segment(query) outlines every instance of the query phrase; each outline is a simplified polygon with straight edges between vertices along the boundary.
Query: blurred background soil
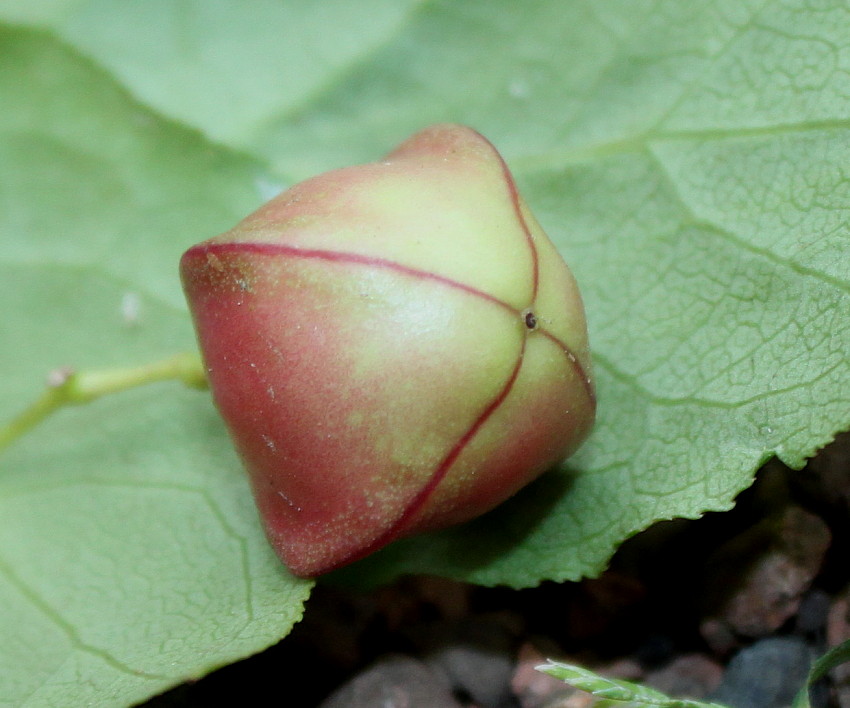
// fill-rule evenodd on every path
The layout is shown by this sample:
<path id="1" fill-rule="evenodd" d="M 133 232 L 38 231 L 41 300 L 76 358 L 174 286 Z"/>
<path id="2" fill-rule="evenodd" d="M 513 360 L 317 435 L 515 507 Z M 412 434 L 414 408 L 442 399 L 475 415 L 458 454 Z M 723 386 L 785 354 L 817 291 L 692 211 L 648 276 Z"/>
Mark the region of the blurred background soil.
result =
<path id="1" fill-rule="evenodd" d="M 271 649 L 146 702 L 147 708 L 183 708 L 218 705 L 342 708 L 583 708 L 594 700 L 533 669 L 548 658 L 577 663 L 611 676 L 640 682 L 675 696 L 709 700 L 737 708 L 788 707 L 805 678 L 811 659 L 850 637 L 850 434 L 844 434 L 814 457 L 803 471 L 789 470 L 775 460 L 767 464 L 730 512 L 707 514 L 697 521 L 681 520 L 659 523 L 623 544 L 602 576 L 575 583 L 544 583 L 533 589 L 483 588 L 433 577 L 406 577 L 366 594 L 319 583 L 308 603 L 304 617 L 291 634 Z M 811 693 L 814 707 L 850 708 L 850 664 L 834 672 Z"/>

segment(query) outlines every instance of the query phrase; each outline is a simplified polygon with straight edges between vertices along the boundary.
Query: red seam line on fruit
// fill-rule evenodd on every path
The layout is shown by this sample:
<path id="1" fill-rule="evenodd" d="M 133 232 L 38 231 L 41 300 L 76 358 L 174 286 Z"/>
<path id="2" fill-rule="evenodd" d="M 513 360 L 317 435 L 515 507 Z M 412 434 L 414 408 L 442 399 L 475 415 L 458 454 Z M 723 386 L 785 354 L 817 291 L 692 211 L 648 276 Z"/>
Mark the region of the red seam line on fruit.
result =
<path id="1" fill-rule="evenodd" d="M 485 137 L 479 133 L 479 137 L 488 145 L 499 162 L 506 183 L 508 187 L 509 195 L 512 205 L 526 240 L 532 260 L 532 292 L 530 300 L 533 304 L 537 297 L 539 286 L 539 258 L 535 243 L 530 230 L 521 210 L 518 190 L 509 167 L 495 146 Z"/>
<path id="2" fill-rule="evenodd" d="M 594 388 L 583 366 L 567 344 L 546 329 L 541 328 L 538 331 L 544 336 L 557 345 L 564 353 L 584 387 L 587 396 L 591 404 L 592 410 L 595 413 L 597 401 Z"/>
<path id="3" fill-rule="evenodd" d="M 517 316 L 521 316 L 521 312 L 510 304 L 485 292 L 455 280 L 426 271 L 415 269 L 393 261 L 360 254 L 321 249 L 305 249 L 282 244 L 250 242 L 229 242 L 225 243 L 199 244 L 189 249 L 183 257 L 200 256 L 210 252 L 227 253 L 251 252 L 263 255 L 285 254 L 303 258 L 324 260 L 334 262 L 347 262 L 392 270 L 414 277 L 441 283 L 487 300 L 509 311 Z M 557 344 L 564 352 L 576 371 L 583 384 L 594 409 L 596 405 L 596 397 L 588 376 L 567 344 L 541 326 L 537 331 Z M 536 249 L 533 253 L 536 263 Z"/>
<path id="4" fill-rule="evenodd" d="M 230 242 L 226 243 L 200 244 L 188 250 L 186 256 L 197 250 L 198 254 L 213 253 L 233 253 L 248 252 L 264 255 L 284 254 L 300 258 L 323 260 L 333 262 L 353 263 L 396 271 L 409 276 L 441 283 L 494 303 L 518 316 L 520 312 L 516 307 L 486 292 L 450 278 L 434 273 L 413 268 L 394 261 L 355 253 L 321 249 L 310 249 L 272 243 L 252 242 Z"/>
<path id="5" fill-rule="evenodd" d="M 479 133 L 482 140 L 487 143 L 500 163 L 504 178 L 508 186 L 509 194 L 515 213 L 525 236 L 532 259 L 532 308 L 536 301 L 539 289 L 539 255 L 529 227 L 522 213 L 519 198 L 519 193 L 509 167 L 498 151 L 488 139 Z M 541 333 L 559 346 L 562 350 L 582 383 L 594 413 L 596 408 L 596 395 L 592 384 L 584 368 L 570 348 L 560 339 L 544 328 L 539 328 Z"/>
<path id="6" fill-rule="evenodd" d="M 414 497 L 398 519 L 366 548 L 362 549 L 329 568 L 326 572 L 359 560 L 385 545 L 389 540 L 393 540 L 399 532 L 424 505 L 455 462 L 481 428 L 507 398 L 517 380 L 525 355 L 527 337 L 523 337 L 522 346 L 511 374 L 502 388 L 454 445 L 440 463 L 432 476 L 425 485 Z"/>

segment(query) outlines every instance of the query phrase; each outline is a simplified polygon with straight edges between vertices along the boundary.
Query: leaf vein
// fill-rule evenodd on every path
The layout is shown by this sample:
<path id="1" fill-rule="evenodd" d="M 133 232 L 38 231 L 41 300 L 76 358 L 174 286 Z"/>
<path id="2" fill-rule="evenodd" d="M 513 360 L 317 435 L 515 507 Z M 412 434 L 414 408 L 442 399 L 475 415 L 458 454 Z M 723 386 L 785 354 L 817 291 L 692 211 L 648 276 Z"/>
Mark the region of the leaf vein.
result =
<path id="1" fill-rule="evenodd" d="M 174 677 L 144 671 L 134 668 L 118 659 L 106 650 L 85 641 L 74 626 L 63 618 L 58 610 L 54 607 L 14 571 L 12 566 L 0 557 L 0 572 L 8 581 L 25 598 L 43 615 L 64 634 L 72 645 L 80 651 L 98 658 L 119 672 L 133 676 L 155 680 L 170 680 Z"/>
<path id="2" fill-rule="evenodd" d="M 628 387 L 654 405 L 662 407 L 687 406 L 691 405 L 705 408 L 731 410 L 737 410 L 760 401 L 789 393 L 800 389 L 804 389 L 826 378 L 839 368 L 846 365 L 845 361 L 839 360 L 830 367 L 817 373 L 814 377 L 788 385 L 784 387 L 767 390 L 749 397 L 728 401 L 690 395 L 676 396 L 662 396 L 651 392 L 639 381 L 638 377 L 621 369 L 610 359 L 597 351 L 594 355 L 594 362 L 601 368 L 605 369 L 612 378 Z"/>
<path id="3" fill-rule="evenodd" d="M 682 193 L 662 157 L 655 150 L 647 152 L 658 166 L 667 183 L 682 207 L 690 217 L 690 225 L 712 232 L 737 247 L 762 258 L 802 276 L 811 278 L 838 290 L 850 296 L 850 283 L 810 267 L 805 266 L 786 257 L 781 256 L 768 248 L 757 246 L 749 241 L 744 237 L 731 231 L 715 222 L 700 216 L 696 213 L 686 197 Z"/>

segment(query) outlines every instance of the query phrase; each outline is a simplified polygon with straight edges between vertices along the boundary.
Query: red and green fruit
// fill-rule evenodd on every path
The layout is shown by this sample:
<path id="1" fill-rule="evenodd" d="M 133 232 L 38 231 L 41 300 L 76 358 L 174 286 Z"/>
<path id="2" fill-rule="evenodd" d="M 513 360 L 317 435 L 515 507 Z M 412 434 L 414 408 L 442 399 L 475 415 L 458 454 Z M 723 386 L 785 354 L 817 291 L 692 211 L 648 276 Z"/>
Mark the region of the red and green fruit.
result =
<path id="1" fill-rule="evenodd" d="M 181 273 L 215 400 L 248 472 L 259 511 L 271 544 L 295 575 L 313 576 L 352 562 L 401 537 L 466 521 L 491 509 L 576 449 L 592 426 L 595 407 L 584 312 L 574 278 L 517 191 L 510 172 L 493 146 L 475 131 L 458 125 L 437 125 L 416 134 L 379 162 L 337 170 L 308 180 L 279 195 L 228 232 L 190 248 L 181 259 Z"/>

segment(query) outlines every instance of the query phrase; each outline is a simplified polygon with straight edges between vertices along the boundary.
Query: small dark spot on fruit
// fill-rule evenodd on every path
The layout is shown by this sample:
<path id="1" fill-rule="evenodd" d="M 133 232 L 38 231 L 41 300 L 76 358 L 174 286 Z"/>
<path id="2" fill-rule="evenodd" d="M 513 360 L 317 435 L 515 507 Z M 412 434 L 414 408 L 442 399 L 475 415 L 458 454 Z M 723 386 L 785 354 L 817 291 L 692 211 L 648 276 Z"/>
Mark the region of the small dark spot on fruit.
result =
<path id="1" fill-rule="evenodd" d="M 538 322 L 536 316 L 532 310 L 528 309 L 528 310 L 523 311 L 522 315 L 525 325 L 528 329 L 533 331 L 537 328 Z"/>

